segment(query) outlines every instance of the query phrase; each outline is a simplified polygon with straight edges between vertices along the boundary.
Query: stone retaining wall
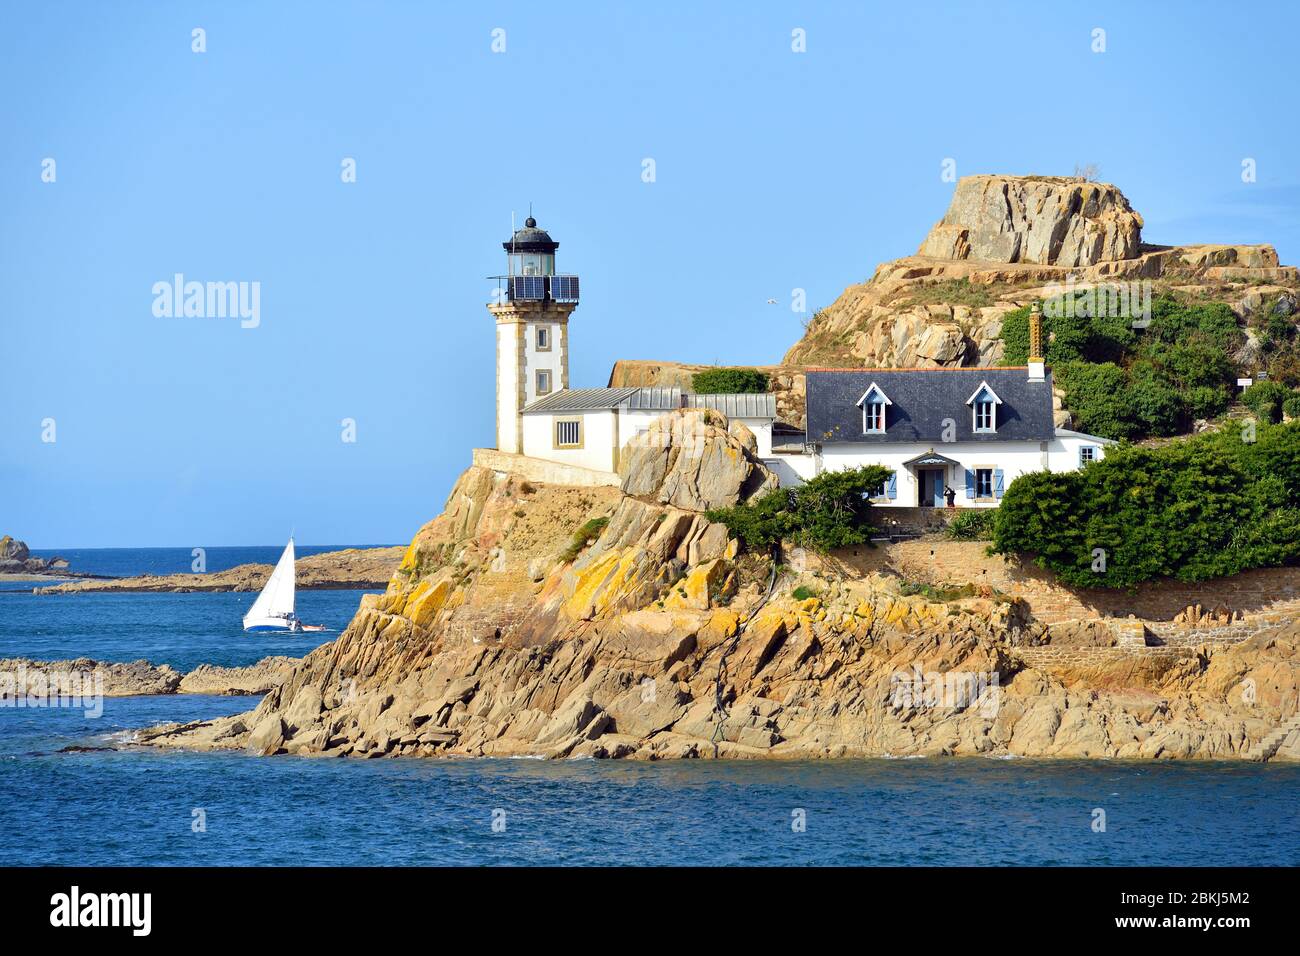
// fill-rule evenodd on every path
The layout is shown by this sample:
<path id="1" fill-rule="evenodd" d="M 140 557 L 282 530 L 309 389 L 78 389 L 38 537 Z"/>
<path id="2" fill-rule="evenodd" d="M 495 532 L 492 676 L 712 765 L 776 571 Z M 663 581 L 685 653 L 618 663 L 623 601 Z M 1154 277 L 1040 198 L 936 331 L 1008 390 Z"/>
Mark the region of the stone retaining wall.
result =
<path id="1" fill-rule="evenodd" d="M 1195 647 L 1154 647 L 1132 646 L 1106 647 L 1072 647 L 1047 645 L 1043 646 L 1014 648 L 1014 653 L 1030 666 L 1037 667 L 1095 665 L 1126 659 L 1170 657 L 1192 657 L 1195 653 Z"/>
<path id="2" fill-rule="evenodd" d="M 1300 618 L 1300 568 L 1257 569 L 1231 577 L 1196 584 L 1168 581 L 1141 584 L 1134 592 L 1075 589 L 1057 584 L 1053 574 L 1033 565 L 986 554 L 987 543 L 920 539 L 841 552 L 836 558 L 860 571 L 891 571 L 909 581 L 940 585 L 983 584 L 1027 601 L 1036 620 L 1049 624 L 1072 620 L 1130 616 L 1154 622 L 1167 622 L 1190 605 L 1200 604 L 1209 609 L 1221 605 L 1249 616 L 1262 613 L 1289 613 L 1289 619 Z M 1213 629 L 1188 627 L 1189 633 L 1204 633 Z"/>
<path id="3" fill-rule="evenodd" d="M 473 464 L 496 471 L 513 473 L 529 480 L 541 483 L 583 487 L 620 486 L 620 478 L 616 473 L 598 471 L 495 450 L 496 449 L 473 449 Z"/>

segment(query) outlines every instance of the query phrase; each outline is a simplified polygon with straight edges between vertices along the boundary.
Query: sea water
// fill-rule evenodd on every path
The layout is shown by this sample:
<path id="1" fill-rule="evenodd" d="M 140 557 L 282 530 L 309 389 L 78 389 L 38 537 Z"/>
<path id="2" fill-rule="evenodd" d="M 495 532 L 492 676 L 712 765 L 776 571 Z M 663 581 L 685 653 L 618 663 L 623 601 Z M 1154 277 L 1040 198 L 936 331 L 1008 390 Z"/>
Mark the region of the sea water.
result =
<path id="1" fill-rule="evenodd" d="M 90 719 L 82 709 L 0 709 L 0 865 L 39 864 L 478 864 L 1173 865 L 1296 865 L 1300 860 L 1300 765 L 1233 762 L 1056 761 L 965 758 L 834 761 L 690 761 L 653 763 L 587 760 L 266 758 L 139 749 L 126 746 L 134 729 L 167 721 L 188 721 L 248 710 L 257 699 L 180 695 L 105 699 L 102 717 Z M 300 591 L 299 614 L 335 629 L 323 635 L 244 635 L 238 621 L 252 594 L 83 594 L 39 596 L 17 591 L 0 594 L 0 657 L 146 659 L 184 670 L 202 662 L 243 665 L 271 653 L 302 655 L 346 625 L 362 591 Z M 137 573 L 145 555 L 102 555 L 121 574 Z M 65 746 L 117 748 L 60 753 Z"/>

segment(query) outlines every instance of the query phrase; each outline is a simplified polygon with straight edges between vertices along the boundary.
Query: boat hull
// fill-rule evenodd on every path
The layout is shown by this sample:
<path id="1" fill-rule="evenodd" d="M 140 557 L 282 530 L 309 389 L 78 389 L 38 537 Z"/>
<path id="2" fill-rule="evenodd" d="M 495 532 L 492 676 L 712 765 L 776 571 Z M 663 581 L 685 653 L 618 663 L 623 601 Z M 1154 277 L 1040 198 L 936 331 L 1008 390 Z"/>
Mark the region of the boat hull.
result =
<path id="1" fill-rule="evenodd" d="M 270 620 L 265 619 L 246 623 L 244 627 L 245 632 L 287 632 L 293 630 L 293 624 L 280 620 Z"/>

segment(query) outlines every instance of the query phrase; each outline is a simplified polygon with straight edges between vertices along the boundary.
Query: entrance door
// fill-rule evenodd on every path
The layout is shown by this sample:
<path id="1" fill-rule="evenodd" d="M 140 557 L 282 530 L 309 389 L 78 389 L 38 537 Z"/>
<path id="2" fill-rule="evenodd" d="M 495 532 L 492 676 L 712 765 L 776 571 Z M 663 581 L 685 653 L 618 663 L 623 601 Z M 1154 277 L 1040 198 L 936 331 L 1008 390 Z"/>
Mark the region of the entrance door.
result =
<path id="1" fill-rule="evenodd" d="M 946 503 L 944 495 L 945 479 L 945 471 L 941 469 L 923 469 L 919 475 L 919 499 L 918 504 L 922 507 L 944 507 Z"/>

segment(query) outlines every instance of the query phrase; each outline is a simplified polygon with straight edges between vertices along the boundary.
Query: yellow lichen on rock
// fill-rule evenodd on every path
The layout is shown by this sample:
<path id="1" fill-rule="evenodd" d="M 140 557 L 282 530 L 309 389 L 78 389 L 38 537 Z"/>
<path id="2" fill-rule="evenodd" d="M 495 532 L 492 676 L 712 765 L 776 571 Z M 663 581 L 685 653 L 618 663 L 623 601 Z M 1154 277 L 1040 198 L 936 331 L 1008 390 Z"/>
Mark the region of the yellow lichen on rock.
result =
<path id="1" fill-rule="evenodd" d="M 664 603 L 667 608 L 688 608 L 700 610 L 708 609 L 711 605 L 713 595 L 720 592 L 729 570 L 729 564 L 720 558 L 695 567 L 679 582 L 671 589 Z"/>
<path id="2" fill-rule="evenodd" d="M 413 625 L 420 627 L 428 627 L 446 603 L 452 588 L 451 582 L 445 576 L 434 579 L 426 579 L 420 582 L 406 600 L 403 612 Z"/>

